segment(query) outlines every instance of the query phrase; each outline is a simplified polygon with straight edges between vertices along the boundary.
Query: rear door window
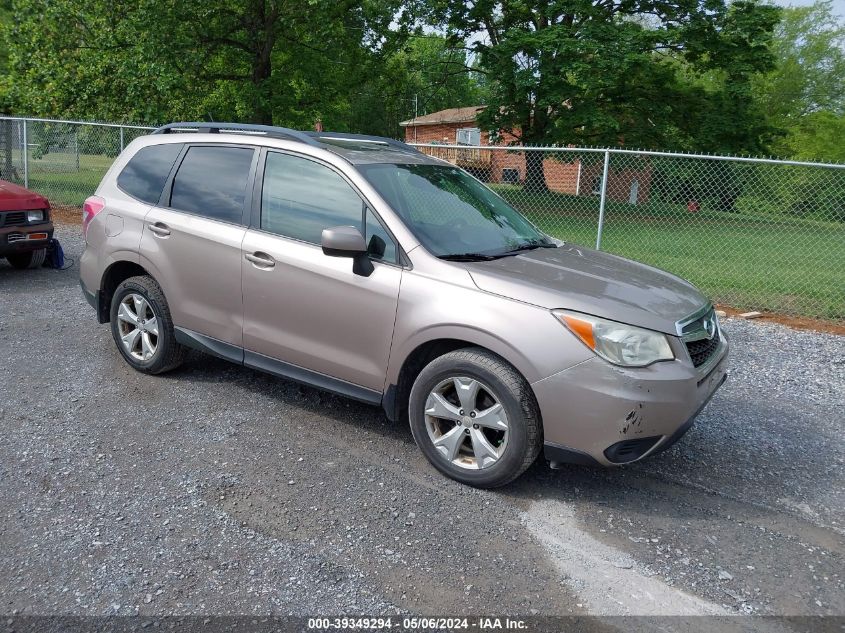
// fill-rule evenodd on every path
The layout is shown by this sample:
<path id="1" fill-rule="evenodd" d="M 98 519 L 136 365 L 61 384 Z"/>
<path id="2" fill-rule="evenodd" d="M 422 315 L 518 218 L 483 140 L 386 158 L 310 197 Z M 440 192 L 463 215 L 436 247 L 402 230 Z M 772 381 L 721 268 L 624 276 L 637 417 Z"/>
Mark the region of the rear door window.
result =
<path id="1" fill-rule="evenodd" d="M 163 189 L 174 163 L 183 148 L 183 143 L 169 143 L 141 148 L 129 161 L 117 178 L 117 186 L 126 193 L 139 200 L 152 204 L 158 204 Z"/>
<path id="2" fill-rule="evenodd" d="M 214 146 L 193 146 L 188 149 L 173 180 L 170 203 L 171 208 L 217 220 L 233 223 L 242 223 L 248 182 L 255 150 L 250 148 Z"/>

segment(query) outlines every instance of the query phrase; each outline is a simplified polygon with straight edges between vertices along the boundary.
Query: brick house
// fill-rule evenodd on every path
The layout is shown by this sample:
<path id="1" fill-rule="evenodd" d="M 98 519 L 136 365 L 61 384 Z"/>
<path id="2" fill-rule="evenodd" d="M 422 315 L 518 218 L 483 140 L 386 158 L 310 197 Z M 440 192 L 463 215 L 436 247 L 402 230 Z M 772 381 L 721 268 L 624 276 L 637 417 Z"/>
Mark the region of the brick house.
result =
<path id="1" fill-rule="evenodd" d="M 525 153 L 484 150 L 485 146 L 492 146 L 489 132 L 481 129 L 477 123 L 477 115 L 485 106 L 472 106 L 442 110 L 399 123 L 405 130 L 405 141 L 411 143 L 453 145 L 466 145 L 468 149 L 454 148 L 425 148 L 425 152 L 449 161 L 467 170 L 486 182 L 524 184 L 527 171 Z M 599 195 L 602 172 L 602 163 L 586 164 L 579 158 L 565 163 L 559 158 L 546 157 L 543 161 L 543 170 L 547 186 L 550 190 L 571 195 Z M 651 180 L 651 168 L 641 169 L 609 170 L 607 197 L 615 201 L 642 204 L 647 202 Z M 518 136 L 506 132 L 501 135 L 501 145 L 507 145 L 518 141 Z"/>

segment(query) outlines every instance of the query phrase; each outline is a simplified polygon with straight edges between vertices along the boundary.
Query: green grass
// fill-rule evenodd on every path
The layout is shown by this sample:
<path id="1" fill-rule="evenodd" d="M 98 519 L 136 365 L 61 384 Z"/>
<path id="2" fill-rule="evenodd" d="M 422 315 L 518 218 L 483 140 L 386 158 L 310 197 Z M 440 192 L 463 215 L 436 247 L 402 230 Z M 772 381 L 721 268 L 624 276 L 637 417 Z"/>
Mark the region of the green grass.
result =
<path id="1" fill-rule="evenodd" d="M 49 154 L 39 159 L 29 157 L 29 188 L 46 196 L 53 205 L 81 206 L 85 199 L 94 193 L 103 176 L 115 158 L 98 155 L 79 155 L 79 168 L 77 169 L 75 156 L 63 154 Z"/>
<path id="2" fill-rule="evenodd" d="M 840 320 L 845 319 L 845 224 L 798 218 L 708 211 L 690 213 L 680 206 L 654 204 L 639 206 L 610 202 L 606 205 L 602 249 L 670 271 L 694 283 L 717 302 L 736 307 Z M 496 190 L 546 232 L 566 241 L 595 247 L 598 212 L 598 199 L 560 194 L 529 195 L 516 188 L 496 186 Z"/>
<path id="3" fill-rule="evenodd" d="M 716 301 L 736 307 L 840 320 L 845 319 L 845 223 L 806 219 L 768 213 L 731 213 L 709 210 L 689 214 L 683 206 L 653 203 L 637 206 L 608 201 L 606 208 L 602 242 L 602 249 L 668 270 L 693 282 Z M 592 196 L 575 196 L 554 193 L 530 194 L 513 185 L 493 185 L 494 189 L 545 231 L 561 239 L 591 247 L 595 247 L 599 200 Z M 94 192 L 113 159 L 107 156 L 81 155 L 77 171 L 75 156 L 51 154 L 40 159 L 30 158 L 30 188 L 47 196 L 53 205 L 81 206 L 83 201 Z"/>

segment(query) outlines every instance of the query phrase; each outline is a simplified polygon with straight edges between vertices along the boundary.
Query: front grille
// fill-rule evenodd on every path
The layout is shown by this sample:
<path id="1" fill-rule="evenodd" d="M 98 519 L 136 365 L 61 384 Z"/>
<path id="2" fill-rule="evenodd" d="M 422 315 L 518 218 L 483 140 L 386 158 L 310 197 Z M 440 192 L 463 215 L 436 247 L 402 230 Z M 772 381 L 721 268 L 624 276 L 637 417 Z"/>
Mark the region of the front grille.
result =
<path id="1" fill-rule="evenodd" d="M 700 367 L 708 361 L 718 349 L 720 344 L 720 334 L 717 329 L 712 339 L 702 339 L 694 341 L 689 341 L 685 343 L 693 364 L 696 368 Z"/>
<path id="2" fill-rule="evenodd" d="M 5 226 L 22 226 L 27 224 L 25 212 L 6 212 L 4 213 L 0 213 L 0 227 Z"/>
<path id="3" fill-rule="evenodd" d="M 11 233 L 7 235 L 7 243 L 13 243 L 26 240 L 26 235 L 19 233 Z"/>

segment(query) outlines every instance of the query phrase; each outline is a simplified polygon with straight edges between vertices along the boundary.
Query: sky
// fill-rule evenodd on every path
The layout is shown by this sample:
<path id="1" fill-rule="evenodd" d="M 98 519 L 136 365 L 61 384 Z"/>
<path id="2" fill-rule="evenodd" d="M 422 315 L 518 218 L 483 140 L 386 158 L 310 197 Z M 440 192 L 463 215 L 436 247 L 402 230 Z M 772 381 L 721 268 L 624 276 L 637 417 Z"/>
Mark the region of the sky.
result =
<path id="1" fill-rule="evenodd" d="M 813 4 L 815 0 L 780 0 L 774 3 L 784 6 L 808 6 Z M 834 12 L 838 15 L 845 18 L 845 0 L 833 0 L 833 4 Z"/>

